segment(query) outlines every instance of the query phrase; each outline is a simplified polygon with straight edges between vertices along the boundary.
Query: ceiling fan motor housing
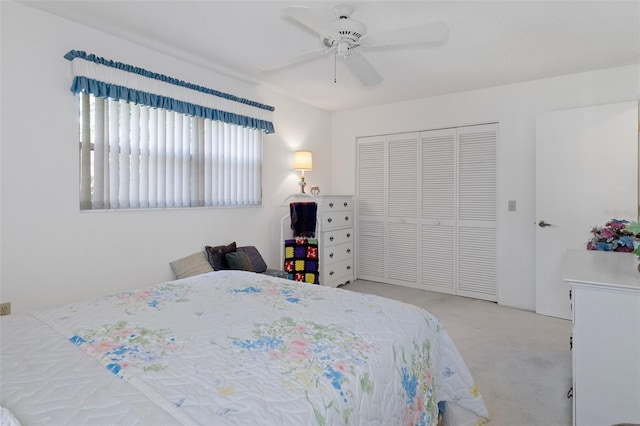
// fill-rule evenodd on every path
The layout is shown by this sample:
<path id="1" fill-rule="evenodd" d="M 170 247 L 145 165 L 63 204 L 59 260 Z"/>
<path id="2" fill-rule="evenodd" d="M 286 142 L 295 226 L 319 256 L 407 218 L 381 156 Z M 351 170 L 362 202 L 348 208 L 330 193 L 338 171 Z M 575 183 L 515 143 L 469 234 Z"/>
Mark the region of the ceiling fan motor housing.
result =
<path id="1" fill-rule="evenodd" d="M 341 36 L 337 39 L 327 37 L 322 40 L 325 46 L 330 47 L 337 46 L 338 52 L 336 53 L 346 56 L 349 50 L 359 46 L 359 42 L 360 38 L 367 34 L 367 29 L 365 25 L 357 21 L 351 19 L 345 16 L 340 16 L 339 20 L 332 21 L 331 24 Z"/>

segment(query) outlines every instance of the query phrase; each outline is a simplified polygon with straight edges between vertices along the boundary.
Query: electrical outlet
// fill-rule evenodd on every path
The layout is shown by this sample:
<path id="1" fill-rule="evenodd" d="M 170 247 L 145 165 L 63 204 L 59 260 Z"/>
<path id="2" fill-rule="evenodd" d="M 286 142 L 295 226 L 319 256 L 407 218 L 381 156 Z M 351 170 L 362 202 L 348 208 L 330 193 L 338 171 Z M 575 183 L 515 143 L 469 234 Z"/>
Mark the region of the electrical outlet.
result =
<path id="1" fill-rule="evenodd" d="M 9 315 L 11 312 L 11 302 L 6 302 L 4 303 L 0 303 L 0 316 L 2 316 Z"/>

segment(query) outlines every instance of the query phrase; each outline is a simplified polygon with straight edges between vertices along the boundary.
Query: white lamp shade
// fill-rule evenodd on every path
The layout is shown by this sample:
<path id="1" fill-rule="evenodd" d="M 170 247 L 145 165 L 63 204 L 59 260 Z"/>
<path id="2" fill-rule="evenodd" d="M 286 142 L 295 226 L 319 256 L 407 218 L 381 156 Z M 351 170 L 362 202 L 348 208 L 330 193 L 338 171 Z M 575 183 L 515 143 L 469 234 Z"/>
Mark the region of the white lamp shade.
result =
<path id="1" fill-rule="evenodd" d="M 312 171 L 312 152 L 310 151 L 298 150 L 300 151 L 295 151 L 294 156 L 294 170 L 305 171 Z"/>

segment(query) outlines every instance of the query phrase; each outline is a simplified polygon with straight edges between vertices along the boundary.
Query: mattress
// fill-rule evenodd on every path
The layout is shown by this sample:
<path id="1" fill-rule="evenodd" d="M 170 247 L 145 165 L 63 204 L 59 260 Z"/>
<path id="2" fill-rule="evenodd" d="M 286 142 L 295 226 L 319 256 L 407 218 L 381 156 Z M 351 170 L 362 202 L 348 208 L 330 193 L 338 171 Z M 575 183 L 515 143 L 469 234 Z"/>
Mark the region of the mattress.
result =
<path id="1" fill-rule="evenodd" d="M 437 424 L 442 405 L 468 413 L 474 423 L 482 423 L 489 417 L 482 399 L 462 358 L 440 322 L 429 313 L 415 306 L 375 296 L 296 282 L 243 271 L 219 271 L 41 311 L 1 317 L 0 404 L 22 424 L 96 424 L 335 425 L 380 425 Z"/>

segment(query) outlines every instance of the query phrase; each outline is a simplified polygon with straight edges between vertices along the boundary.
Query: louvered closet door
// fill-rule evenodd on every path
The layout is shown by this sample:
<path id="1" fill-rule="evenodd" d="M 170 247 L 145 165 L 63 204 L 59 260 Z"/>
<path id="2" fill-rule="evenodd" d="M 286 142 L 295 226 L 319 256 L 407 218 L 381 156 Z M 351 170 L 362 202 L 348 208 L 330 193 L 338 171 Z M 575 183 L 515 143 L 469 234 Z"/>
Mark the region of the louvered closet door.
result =
<path id="1" fill-rule="evenodd" d="M 357 263 L 356 270 L 358 278 L 382 282 L 385 278 L 385 232 L 385 201 L 386 187 L 385 183 L 386 167 L 386 137 L 360 137 L 357 142 L 358 155 L 357 164 L 357 229 L 356 233 L 357 243 Z"/>
<path id="2" fill-rule="evenodd" d="M 387 209 L 387 274 L 388 282 L 398 284 L 416 286 L 418 273 L 417 249 L 418 237 L 418 203 L 418 166 L 419 162 L 418 149 L 418 133 L 407 133 L 387 136 L 387 151 L 388 183 L 387 192 L 388 196 Z"/>
<path id="3" fill-rule="evenodd" d="M 456 199 L 455 195 L 456 183 L 456 129 L 445 129 L 420 132 L 421 166 L 421 209 L 420 260 L 421 274 L 420 287 L 429 290 L 453 294 L 456 290 L 456 236 L 455 219 Z"/>
<path id="4" fill-rule="evenodd" d="M 486 300 L 497 301 L 497 161 L 496 155 L 497 141 L 497 124 L 471 126 L 458 129 L 458 277 L 457 294 Z"/>

